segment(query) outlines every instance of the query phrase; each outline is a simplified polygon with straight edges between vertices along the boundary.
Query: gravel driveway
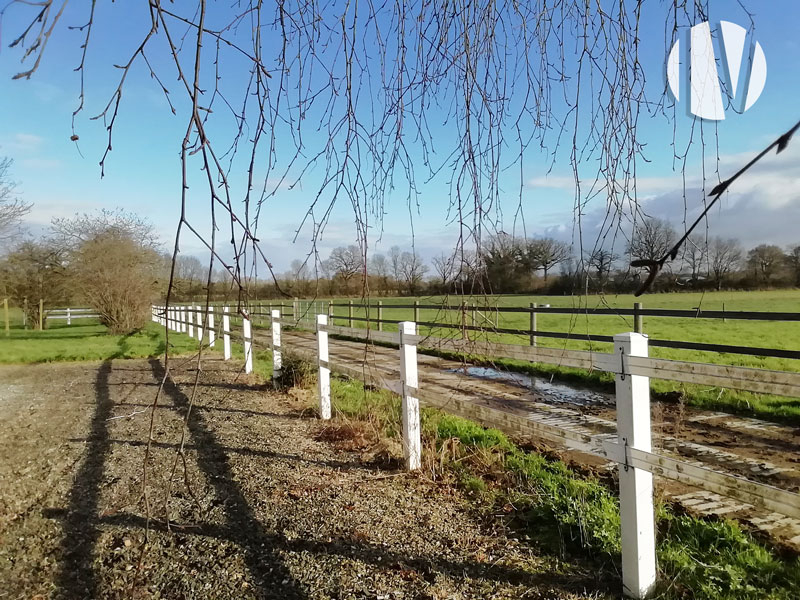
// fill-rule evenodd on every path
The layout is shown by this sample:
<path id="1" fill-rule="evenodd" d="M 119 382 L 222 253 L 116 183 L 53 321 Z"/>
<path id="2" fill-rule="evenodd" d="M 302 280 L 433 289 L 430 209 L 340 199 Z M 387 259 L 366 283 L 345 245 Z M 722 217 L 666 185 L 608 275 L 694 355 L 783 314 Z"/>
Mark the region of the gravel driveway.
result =
<path id="1" fill-rule="evenodd" d="M 603 596 L 594 575 L 585 568 L 542 555 L 476 517 L 456 489 L 399 471 L 397 461 L 370 460 L 360 448 L 332 441 L 307 408 L 309 400 L 265 389 L 255 380 L 237 374 L 235 365 L 212 359 L 205 363 L 186 433 L 186 449 L 172 479 L 168 530 L 165 505 L 166 493 L 196 372 L 191 364 L 172 363 L 174 383 L 168 383 L 156 414 L 148 483 L 151 511 L 148 545 L 144 546 L 147 517 L 141 493 L 150 404 L 164 372 L 161 361 L 118 361 L 0 367 L 0 598 L 386 598 L 579 598 Z"/>

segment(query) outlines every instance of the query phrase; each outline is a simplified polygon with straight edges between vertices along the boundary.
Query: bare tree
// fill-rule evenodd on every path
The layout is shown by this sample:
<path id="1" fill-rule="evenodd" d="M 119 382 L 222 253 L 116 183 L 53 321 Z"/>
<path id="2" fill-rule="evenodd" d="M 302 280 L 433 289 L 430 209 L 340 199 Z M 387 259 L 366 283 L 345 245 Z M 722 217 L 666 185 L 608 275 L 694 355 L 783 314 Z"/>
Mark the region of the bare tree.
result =
<path id="1" fill-rule="evenodd" d="M 403 252 L 400 256 L 400 267 L 401 279 L 405 286 L 406 292 L 410 295 L 416 295 L 423 280 L 428 268 L 417 254 L 413 252 Z"/>
<path id="2" fill-rule="evenodd" d="M 756 278 L 768 283 L 772 277 L 785 260 L 785 255 L 782 249 L 776 245 L 762 244 L 751 249 L 748 253 L 747 260 L 748 265 L 753 268 Z"/>
<path id="3" fill-rule="evenodd" d="M 378 289 L 385 293 L 390 289 L 389 280 L 390 265 L 385 255 L 379 253 L 374 255 L 370 258 L 368 270 L 370 274 L 376 278 L 378 283 Z"/>
<path id="4" fill-rule="evenodd" d="M 389 262 L 392 276 L 395 282 L 399 283 L 402 278 L 401 255 L 402 257 L 402 252 L 399 246 L 392 246 L 389 251 Z"/>
<path id="5" fill-rule="evenodd" d="M 347 288 L 353 278 L 364 270 L 364 257 L 359 246 L 351 245 L 346 247 L 337 247 L 332 250 L 329 259 L 334 275 L 342 280 Z"/>
<path id="6" fill-rule="evenodd" d="M 204 278 L 206 271 L 201 260 L 195 256 L 185 255 L 179 255 L 176 260 L 176 264 L 175 277 L 182 293 L 190 299 L 201 292 Z"/>
<path id="7" fill-rule="evenodd" d="M 588 260 L 588 264 L 596 273 L 598 285 L 602 287 L 608 279 L 614 264 L 620 257 L 609 249 L 599 248 L 592 253 Z"/>
<path id="8" fill-rule="evenodd" d="M 738 265 L 742 258 L 742 249 L 738 241 L 734 239 L 724 239 L 717 237 L 710 241 L 708 248 L 708 259 L 710 271 L 717 290 L 721 289 L 724 280 Z"/>
<path id="9" fill-rule="evenodd" d="M 554 267 L 566 261 L 571 255 L 570 246 L 563 242 L 550 238 L 535 238 L 526 241 L 522 250 L 524 259 L 529 269 L 536 271 L 542 269 L 544 280 L 547 281 L 549 271 Z"/>
<path id="10" fill-rule="evenodd" d="M 102 210 L 92 214 L 80 214 L 70 218 L 54 219 L 52 227 L 52 244 L 59 248 L 69 269 L 71 280 L 79 297 L 99 312 L 101 320 L 108 328 L 110 333 L 129 333 L 144 326 L 148 321 L 150 307 L 160 286 L 164 284 L 161 256 L 158 252 L 158 237 L 152 224 L 137 215 L 119 210 L 115 211 Z M 191 257 L 174 258 L 173 278 L 177 270 L 193 278 L 199 260 Z"/>
<path id="11" fill-rule="evenodd" d="M 437 282 L 441 287 L 444 291 L 452 281 L 456 273 L 455 256 L 443 252 L 438 255 L 433 257 L 431 262 L 437 275 Z"/>
<path id="12" fill-rule="evenodd" d="M 633 259 L 654 261 L 659 259 L 673 247 L 677 238 L 675 230 L 670 223 L 662 219 L 648 217 L 644 217 L 635 224 L 628 248 L 629 253 Z"/>
<path id="13" fill-rule="evenodd" d="M 0 163 L 0 248 L 9 244 L 20 235 L 22 219 L 29 213 L 32 205 L 21 200 L 16 193 L 16 185 L 10 178 L 10 171 L 13 161 L 8 158 L 1 158 Z"/>
<path id="14" fill-rule="evenodd" d="M 105 208 L 93 213 L 76 214 L 72 217 L 59 218 L 53 219 L 51 226 L 55 242 L 66 249 L 75 248 L 88 241 L 101 236 L 114 235 L 135 240 L 138 246 L 156 251 L 160 246 L 160 241 L 152 223 L 140 216 L 122 209 L 110 210 Z"/>
<path id="15" fill-rule="evenodd" d="M 145 326 L 150 316 L 150 308 L 159 289 L 158 271 L 159 267 L 159 256 L 156 251 L 141 244 L 139 240 L 117 230 L 113 229 L 88 239 L 71 251 L 69 268 L 72 282 L 82 298 L 98 311 L 102 323 L 114 334 L 128 334 Z"/>
<path id="16" fill-rule="evenodd" d="M 706 241 L 701 235 L 695 234 L 687 238 L 683 253 L 683 259 L 686 265 L 689 269 L 692 282 L 697 282 L 702 273 L 703 267 L 706 262 L 708 251 Z"/>

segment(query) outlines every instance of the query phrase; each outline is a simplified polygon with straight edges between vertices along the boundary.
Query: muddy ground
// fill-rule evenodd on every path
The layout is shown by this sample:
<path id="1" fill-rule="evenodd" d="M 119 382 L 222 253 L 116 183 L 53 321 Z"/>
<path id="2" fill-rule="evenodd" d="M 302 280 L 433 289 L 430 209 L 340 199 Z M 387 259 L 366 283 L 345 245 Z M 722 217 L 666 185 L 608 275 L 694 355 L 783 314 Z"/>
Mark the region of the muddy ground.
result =
<path id="1" fill-rule="evenodd" d="M 795 492 L 800 492 L 800 427 L 699 409 L 674 402 L 654 400 L 651 407 L 654 450 L 658 452 L 704 467 Z M 616 413 L 614 397 L 588 389 L 497 369 L 474 366 L 419 353 L 418 362 L 423 399 L 428 391 L 445 401 L 451 398 L 512 413 L 520 417 L 562 427 L 590 436 L 616 434 Z M 656 477 L 656 493 L 692 514 L 717 518 L 722 517 L 734 519 L 766 542 L 792 554 L 800 554 L 800 520 L 669 480 Z M 399 381 L 397 350 L 380 346 L 365 346 L 363 342 L 332 339 L 330 353 L 333 364 L 364 364 L 367 372 L 390 383 Z M 541 440 L 520 440 L 564 461 L 582 471 L 587 468 L 600 474 L 614 472 L 616 465 L 596 456 L 541 444 Z M 308 332 L 286 331 L 282 339 L 288 351 L 299 350 L 313 357 L 316 350 L 314 335 Z M 264 345 L 268 338 L 257 334 L 256 341 Z"/>
<path id="2" fill-rule="evenodd" d="M 198 398 L 188 420 L 183 461 L 177 451 L 196 373 L 189 364 L 173 366 L 176 384 L 168 383 L 155 418 L 147 489 L 150 502 L 149 543 L 144 546 L 148 517 L 141 493 L 150 404 L 164 372 L 162 362 L 113 360 L 108 362 L 0 367 L 0 598 L 375 598 L 577 598 L 605 596 L 619 582 L 601 582 L 584 566 L 560 562 L 477 517 L 453 487 L 401 472 L 398 462 L 366 437 L 341 435 L 316 420 L 303 399 L 269 390 L 236 373 L 237 365 L 208 361 L 200 378 Z M 164 503 L 171 481 L 171 500 Z"/>

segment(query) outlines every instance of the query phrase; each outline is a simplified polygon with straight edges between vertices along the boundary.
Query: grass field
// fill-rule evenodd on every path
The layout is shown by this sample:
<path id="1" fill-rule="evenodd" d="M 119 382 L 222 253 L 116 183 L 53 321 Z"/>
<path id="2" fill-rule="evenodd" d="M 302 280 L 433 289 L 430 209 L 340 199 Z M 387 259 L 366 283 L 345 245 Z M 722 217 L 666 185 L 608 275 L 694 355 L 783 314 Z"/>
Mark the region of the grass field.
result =
<path id="1" fill-rule="evenodd" d="M 487 331 L 476 333 L 479 337 L 507 343 L 529 344 L 528 336 L 492 333 L 492 328 L 529 329 L 529 315 L 524 313 L 497 313 L 492 307 L 527 306 L 531 303 L 549 304 L 553 307 L 596 308 L 632 308 L 635 301 L 641 301 L 644 308 L 691 309 L 739 311 L 794 312 L 800 310 L 800 290 L 777 290 L 773 291 L 652 294 L 636 300 L 632 295 L 583 296 L 515 296 L 477 297 L 464 300 L 490 309 L 477 311 L 476 325 L 485 327 Z M 643 329 L 651 338 L 781 349 L 800 350 L 800 322 L 768 322 L 733 320 L 645 317 Z M 800 400 L 695 386 L 684 386 L 675 382 L 652 381 L 655 393 L 684 392 L 691 403 L 698 406 L 800 423 Z M 538 314 L 537 330 L 579 334 L 610 335 L 633 330 L 632 316 Z M 777 370 L 800 371 L 800 360 L 699 351 L 651 347 L 650 356 L 689 361 L 734 365 Z M 610 374 L 600 373 L 588 374 L 579 370 L 511 361 L 495 361 L 510 367 L 608 386 L 612 380 Z M 460 306 L 462 297 L 419 297 L 415 298 L 379 298 L 383 303 L 383 319 L 392 321 L 413 320 L 413 309 L 392 309 L 391 304 L 409 304 L 416 300 L 422 305 L 447 303 Z M 611 344 L 538 337 L 540 346 L 582 350 L 610 351 Z M 461 314 L 435 309 L 420 309 L 419 322 L 437 322 L 460 323 Z M 348 308 L 340 306 L 334 309 L 335 324 L 347 325 Z M 422 334 L 447 335 L 448 329 L 420 328 Z M 366 310 L 355 308 L 354 317 L 366 317 Z M 395 323 L 385 323 L 384 330 L 397 331 Z M 377 318 L 377 307 L 370 310 L 370 318 Z M 355 321 L 354 327 L 366 327 L 365 322 Z M 347 300 L 334 300 L 339 304 Z"/>
<path id="2" fill-rule="evenodd" d="M 140 331 L 129 335 L 108 335 L 106 327 L 91 319 L 83 319 L 75 321 L 69 327 L 64 320 L 52 321 L 44 331 L 26 330 L 21 327 L 20 318 L 10 330 L 10 337 L 5 337 L 5 332 L 0 330 L 0 363 L 33 363 L 59 361 L 98 360 L 117 358 L 141 358 L 161 355 L 166 350 L 164 328 L 154 323 L 150 323 Z M 173 353 L 180 354 L 195 350 L 197 342 L 184 335 L 173 334 L 169 337 Z"/>

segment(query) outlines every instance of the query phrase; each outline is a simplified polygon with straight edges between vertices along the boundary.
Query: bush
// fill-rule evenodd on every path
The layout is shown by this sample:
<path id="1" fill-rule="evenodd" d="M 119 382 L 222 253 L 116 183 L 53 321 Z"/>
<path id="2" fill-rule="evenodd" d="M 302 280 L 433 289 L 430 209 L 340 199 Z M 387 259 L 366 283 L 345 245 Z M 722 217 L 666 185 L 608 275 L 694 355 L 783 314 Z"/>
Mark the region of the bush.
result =
<path id="1" fill-rule="evenodd" d="M 101 321 L 112 334 L 127 334 L 142 328 L 148 321 L 157 278 L 158 254 L 152 250 L 143 247 L 129 235 L 118 232 L 105 232 L 84 242 L 76 249 L 71 266 L 77 288 L 88 303 L 99 312 Z"/>

